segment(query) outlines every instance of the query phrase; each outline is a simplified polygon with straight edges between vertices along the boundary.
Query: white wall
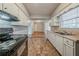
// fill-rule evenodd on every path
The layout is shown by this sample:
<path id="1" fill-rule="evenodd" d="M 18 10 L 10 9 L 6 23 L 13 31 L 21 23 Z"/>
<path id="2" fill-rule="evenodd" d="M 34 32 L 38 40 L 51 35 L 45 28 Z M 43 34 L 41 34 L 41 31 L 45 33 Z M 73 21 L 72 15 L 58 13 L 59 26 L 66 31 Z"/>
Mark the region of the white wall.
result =
<path id="1" fill-rule="evenodd" d="M 34 22 L 34 31 L 43 32 L 44 32 L 44 22 Z"/>
<path id="2" fill-rule="evenodd" d="M 32 20 L 33 24 L 32 26 L 33 30 L 33 33 L 35 31 L 39 31 L 40 33 L 40 31 L 44 32 L 44 25 L 45 21 L 48 21 L 46 20 Z"/>
<path id="3" fill-rule="evenodd" d="M 28 36 L 31 37 L 32 36 L 33 28 L 33 22 L 30 21 L 28 27 Z"/>
<path id="4" fill-rule="evenodd" d="M 51 28 L 50 24 L 51 20 L 45 22 L 45 28 L 44 26 L 45 30 L 46 31 L 50 31 L 51 29 Z"/>
<path id="5" fill-rule="evenodd" d="M 26 26 L 12 26 L 14 30 L 13 34 L 28 34 L 28 27 Z"/>

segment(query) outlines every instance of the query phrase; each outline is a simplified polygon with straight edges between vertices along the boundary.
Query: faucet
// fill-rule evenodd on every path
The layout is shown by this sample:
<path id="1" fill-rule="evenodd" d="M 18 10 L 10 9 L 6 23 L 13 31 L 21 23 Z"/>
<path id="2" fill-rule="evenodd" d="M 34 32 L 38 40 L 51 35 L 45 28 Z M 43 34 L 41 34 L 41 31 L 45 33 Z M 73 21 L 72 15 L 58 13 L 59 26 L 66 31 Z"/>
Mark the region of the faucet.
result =
<path id="1" fill-rule="evenodd" d="M 64 31 L 65 34 L 72 35 L 72 32 L 69 32 L 69 33 L 66 31 Z"/>

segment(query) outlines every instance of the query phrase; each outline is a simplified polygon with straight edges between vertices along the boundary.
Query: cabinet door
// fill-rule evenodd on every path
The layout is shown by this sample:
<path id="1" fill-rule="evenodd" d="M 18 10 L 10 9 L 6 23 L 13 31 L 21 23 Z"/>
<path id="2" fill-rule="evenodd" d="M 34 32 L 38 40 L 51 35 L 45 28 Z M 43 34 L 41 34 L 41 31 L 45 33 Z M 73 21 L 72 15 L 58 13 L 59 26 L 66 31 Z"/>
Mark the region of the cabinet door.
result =
<path id="1" fill-rule="evenodd" d="M 16 22 L 12 22 L 12 25 L 20 25 L 27 26 L 28 25 L 27 22 L 27 16 L 25 16 L 25 15 L 21 9 L 18 10 L 19 13 L 18 18 L 20 21 Z"/>
<path id="2" fill-rule="evenodd" d="M 48 38 L 51 43 L 52 43 L 51 38 L 52 40 L 51 36 L 51 33 L 49 32 L 48 31 L 47 36 Z"/>
<path id="3" fill-rule="evenodd" d="M 69 46 L 65 44 L 64 45 L 64 56 L 73 56 L 74 54 L 74 52 L 73 47 Z"/>
<path id="4" fill-rule="evenodd" d="M 18 17 L 18 12 L 19 8 L 15 5 L 17 4 L 11 3 L 4 3 L 3 6 L 3 10 L 13 15 Z"/>
<path id="5" fill-rule="evenodd" d="M 64 43 L 63 42 L 63 38 L 59 36 L 56 36 L 55 46 L 57 50 L 58 50 L 61 55 L 63 55 L 63 47 Z"/>
<path id="6" fill-rule="evenodd" d="M 20 24 L 25 25 L 27 25 L 27 17 L 23 12 L 22 10 L 19 10 L 19 18 L 21 22 Z"/>
<path id="7" fill-rule="evenodd" d="M 51 22 L 51 26 L 59 26 L 59 21 L 57 16 L 56 16 L 51 19 L 52 21 Z"/>
<path id="8" fill-rule="evenodd" d="M 61 37 L 59 37 L 58 42 L 58 49 L 61 55 L 63 55 L 63 47 L 64 43 L 63 42 L 63 38 Z"/>
<path id="9" fill-rule="evenodd" d="M 53 33 L 49 32 L 47 34 L 48 41 L 49 40 L 53 45 L 54 41 L 53 36 L 54 38 Z"/>
<path id="10" fill-rule="evenodd" d="M 54 26 L 59 26 L 59 21 L 57 15 L 54 19 Z"/>

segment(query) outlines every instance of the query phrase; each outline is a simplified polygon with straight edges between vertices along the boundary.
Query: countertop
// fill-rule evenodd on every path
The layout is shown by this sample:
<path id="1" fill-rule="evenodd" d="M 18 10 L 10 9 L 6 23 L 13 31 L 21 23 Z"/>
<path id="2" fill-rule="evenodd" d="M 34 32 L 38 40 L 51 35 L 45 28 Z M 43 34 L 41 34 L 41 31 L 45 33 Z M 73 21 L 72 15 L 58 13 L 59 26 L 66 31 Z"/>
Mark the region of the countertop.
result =
<path id="1" fill-rule="evenodd" d="M 79 42 L 79 35 L 75 34 L 71 35 L 63 35 L 56 33 L 52 31 L 50 31 L 51 33 L 55 33 L 55 34 L 63 37 L 74 41 L 75 42 Z"/>
<path id="2" fill-rule="evenodd" d="M 3 44 L 2 42 L 2 47 L 3 45 L 6 46 L 9 44 L 7 43 L 6 42 L 10 42 L 8 43 L 13 42 L 15 42 L 13 44 L 5 48 L 2 48 L 0 43 L 0 45 L 1 49 L 0 47 L 0 55 L 3 55 L 1 56 L 5 55 L 5 56 L 13 54 L 10 52 L 12 51 L 16 51 L 16 49 L 18 49 L 26 39 L 27 37 L 27 35 L 26 35 L 21 34 L 17 35 L 16 34 L 11 37 L 15 38 L 13 40 L 9 40 L 5 42 Z"/>
<path id="3" fill-rule="evenodd" d="M 54 34 L 56 34 L 68 39 L 75 41 L 75 42 L 79 41 L 79 36 L 75 35 L 63 35 L 56 33 Z"/>

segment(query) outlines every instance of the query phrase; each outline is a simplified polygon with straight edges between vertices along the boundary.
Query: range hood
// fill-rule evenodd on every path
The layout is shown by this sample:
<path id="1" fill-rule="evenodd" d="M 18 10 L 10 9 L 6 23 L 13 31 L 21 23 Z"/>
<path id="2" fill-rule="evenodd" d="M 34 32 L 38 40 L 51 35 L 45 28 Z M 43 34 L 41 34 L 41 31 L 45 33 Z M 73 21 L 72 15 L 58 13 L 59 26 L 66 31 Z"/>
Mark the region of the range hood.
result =
<path id="1" fill-rule="evenodd" d="M 4 11 L 0 10 L 0 20 L 11 21 L 19 21 L 17 17 L 10 14 Z"/>

